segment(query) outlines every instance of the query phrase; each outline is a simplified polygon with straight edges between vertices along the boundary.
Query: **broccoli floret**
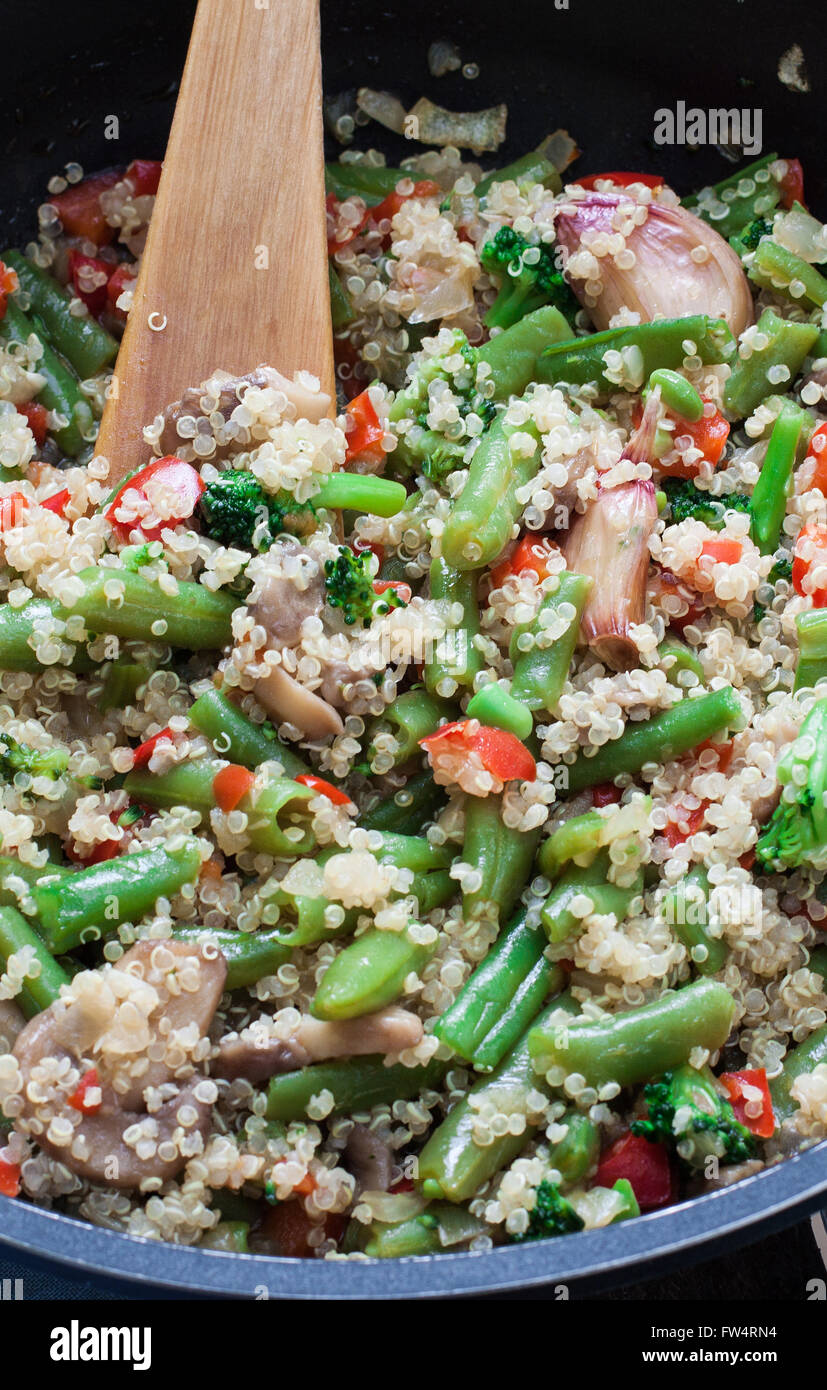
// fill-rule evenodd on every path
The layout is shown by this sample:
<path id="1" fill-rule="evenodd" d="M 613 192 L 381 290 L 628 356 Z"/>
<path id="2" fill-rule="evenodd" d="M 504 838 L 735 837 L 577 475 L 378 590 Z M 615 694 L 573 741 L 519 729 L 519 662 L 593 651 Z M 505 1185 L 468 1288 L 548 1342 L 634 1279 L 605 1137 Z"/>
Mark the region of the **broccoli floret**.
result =
<path id="1" fill-rule="evenodd" d="M 164 556 L 164 550 L 161 542 L 155 541 L 135 546 L 126 547 L 120 554 L 121 565 L 129 571 L 137 572 L 143 567 Z"/>
<path id="2" fill-rule="evenodd" d="M 655 1142 L 664 1142 L 675 1145 L 680 1158 L 692 1168 L 702 1170 L 708 1156 L 715 1156 L 727 1163 L 739 1162 L 754 1156 L 756 1151 L 755 1138 L 736 1118 L 730 1102 L 718 1092 L 712 1072 L 708 1067 L 698 1070 L 686 1064 L 643 1087 L 649 1118 L 632 1123 L 632 1132 Z"/>
<path id="3" fill-rule="evenodd" d="M 244 470 L 228 470 L 206 486 L 199 501 L 199 512 L 205 532 L 210 538 L 224 545 L 255 551 L 267 551 L 277 536 L 285 531 L 287 518 L 297 513 L 314 509 L 311 503 L 298 503 L 291 494 L 284 492 L 274 495 L 266 493 L 254 476 Z"/>
<path id="4" fill-rule="evenodd" d="M 745 226 L 738 235 L 731 238 L 730 243 L 738 254 L 742 257 L 756 250 L 761 239 L 772 234 L 773 224 L 765 218 L 760 216 L 754 219 Z"/>
<path id="5" fill-rule="evenodd" d="M 553 249 L 547 243 L 533 244 L 507 224 L 500 228 L 492 239 L 485 243 L 480 254 L 481 265 L 501 282 L 497 298 L 485 316 L 485 324 L 489 327 L 508 328 L 527 314 L 547 304 L 553 305 L 569 318 L 578 311 L 579 306 L 567 282 L 555 265 Z"/>
<path id="6" fill-rule="evenodd" d="M 714 497 L 699 489 L 689 479 L 665 479 L 662 484 L 667 496 L 673 525 L 692 518 L 702 521 L 711 529 L 718 531 L 724 528 L 726 510 L 749 512 L 750 496 L 740 493 L 730 493 L 721 498 Z"/>
<path id="7" fill-rule="evenodd" d="M 56 781 L 64 774 L 68 766 L 68 752 L 64 749 L 54 749 L 44 752 L 19 743 L 10 734 L 4 733 L 0 737 L 0 779 L 7 782 L 12 782 L 17 774 L 24 773 L 33 778 L 46 777 Z"/>
<path id="8" fill-rule="evenodd" d="M 793 868 L 818 862 L 821 867 L 827 860 L 827 701 L 823 698 L 813 706 L 800 728 L 797 739 L 786 747 L 778 762 L 776 772 L 781 788 L 781 798 L 756 845 L 756 857 L 759 865 L 767 869 Z"/>
<path id="9" fill-rule="evenodd" d="M 463 421 L 471 414 L 478 416 L 486 429 L 496 415 L 496 405 L 484 394 L 483 383 L 477 383 L 478 356 L 462 331 L 443 329 L 439 337 L 439 351 L 434 353 L 422 352 L 414 359 L 406 386 L 397 393 L 389 412 L 389 422 L 414 421 L 399 436 L 393 455 L 394 464 L 421 471 L 431 480 L 440 481 L 449 473 L 464 466 L 464 456 L 470 437 L 450 438 L 429 426 L 428 416 L 434 402 L 433 397 L 447 387 Z"/>
<path id="10" fill-rule="evenodd" d="M 357 553 L 347 546 L 340 546 L 337 558 L 327 560 L 324 567 L 327 603 L 332 607 L 341 609 L 345 623 L 349 625 L 359 624 L 367 629 L 375 615 L 383 615 L 398 607 L 407 606 L 394 589 L 388 589 L 381 595 L 376 593 L 371 566 L 374 556 L 368 551 Z"/>
<path id="11" fill-rule="evenodd" d="M 535 1190 L 536 1198 L 534 1207 L 530 1214 L 528 1228 L 523 1234 L 515 1234 L 512 1239 L 517 1242 L 556 1236 L 578 1231 L 583 1228 L 584 1222 L 571 1205 L 561 1194 L 557 1186 L 544 1178 Z"/>
<path id="12" fill-rule="evenodd" d="M 769 582 L 774 584 L 783 579 L 792 583 L 792 557 L 784 556 L 775 562 L 768 576 Z"/>

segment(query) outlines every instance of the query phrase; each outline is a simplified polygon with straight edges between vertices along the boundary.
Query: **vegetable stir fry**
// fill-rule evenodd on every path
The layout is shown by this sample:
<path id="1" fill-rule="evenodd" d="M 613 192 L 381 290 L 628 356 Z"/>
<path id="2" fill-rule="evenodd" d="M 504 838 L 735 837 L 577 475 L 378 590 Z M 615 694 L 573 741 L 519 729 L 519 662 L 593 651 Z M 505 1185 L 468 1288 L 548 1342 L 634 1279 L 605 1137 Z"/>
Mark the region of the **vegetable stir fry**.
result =
<path id="1" fill-rule="evenodd" d="M 431 109 L 440 148 L 389 169 L 374 151 L 328 166 L 326 211 L 339 401 L 306 372 L 287 380 L 275 364 L 194 384 L 145 429 L 146 461 L 114 490 L 94 440 L 162 169 L 148 160 L 57 188 L 40 211 L 40 237 L 0 265 L 0 987 L 0 1190 L 133 1234 L 227 1250 L 360 1260 L 572 1236 L 740 1179 L 827 1135 L 827 405 L 827 230 L 807 209 L 798 161 L 773 156 L 683 199 L 657 172 L 573 175 L 574 144 L 561 132 L 509 167 L 487 172 L 452 146 Z M 390 98 L 362 89 L 359 101 L 392 116 Z"/>

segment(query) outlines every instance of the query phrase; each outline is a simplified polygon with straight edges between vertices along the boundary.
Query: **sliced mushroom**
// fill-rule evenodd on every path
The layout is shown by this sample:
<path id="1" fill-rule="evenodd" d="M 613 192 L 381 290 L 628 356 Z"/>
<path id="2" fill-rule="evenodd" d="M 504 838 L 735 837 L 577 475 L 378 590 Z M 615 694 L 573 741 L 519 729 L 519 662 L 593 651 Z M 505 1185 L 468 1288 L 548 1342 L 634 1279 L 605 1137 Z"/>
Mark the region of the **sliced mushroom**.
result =
<path id="1" fill-rule="evenodd" d="M 365 1124 L 358 1123 L 353 1126 L 345 1147 L 344 1154 L 348 1169 L 356 1179 L 358 1189 L 362 1191 L 388 1191 L 392 1180 L 393 1166 L 393 1155 L 387 1143 L 373 1130 Z"/>
<path id="2" fill-rule="evenodd" d="M 703 1191 L 711 1191 L 722 1189 L 753 1175 L 762 1170 L 765 1163 L 759 1159 L 751 1159 L 738 1164 L 720 1166 L 717 1178 L 710 1178 L 705 1181 Z"/>
<path id="3" fill-rule="evenodd" d="M 329 704 L 296 680 L 280 666 L 272 668 L 268 675 L 256 681 L 254 687 L 255 696 L 266 711 L 278 723 L 290 723 L 300 730 L 308 739 L 317 740 L 340 734 L 344 729 L 343 721 L 337 711 Z"/>
<path id="4" fill-rule="evenodd" d="M 11 1051 L 16 1039 L 26 1026 L 26 1020 L 21 1008 L 12 1000 L 1 1000 L 0 1005 L 0 1053 L 7 1053 Z"/>
<path id="5" fill-rule="evenodd" d="M 87 989 L 74 999 L 62 999 L 31 1020 L 18 1036 L 13 1048 L 22 1076 L 20 1121 L 41 1148 L 82 1178 L 129 1190 L 149 1179 L 170 1179 L 183 1167 L 193 1147 L 185 1141 L 198 1133 L 205 1140 L 211 1121 L 211 1105 L 195 1094 L 203 1078 L 196 1075 L 179 1084 L 160 1053 L 171 1033 L 196 1023 L 200 1037 L 207 1032 L 226 980 L 226 962 L 221 954 L 189 942 L 141 941 L 131 948 L 111 970 L 136 976 L 158 993 L 158 1002 L 146 1016 L 148 1066 L 129 1084 L 116 1089 L 113 1056 L 130 1057 L 128 1034 L 112 1038 L 116 1015 L 112 991 Z M 59 1064 L 65 1060 L 82 1069 L 94 1066 L 98 1072 L 102 1097 L 100 1108 L 90 1112 L 74 1109 L 56 1087 L 43 1063 Z M 176 1092 L 150 1111 L 145 1104 L 146 1089 L 171 1084 Z M 105 1036 L 110 1040 L 106 1053 L 99 1047 Z M 197 962 L 197 980 L 188 963 Z"/>
<path id="6" fill-rule="evenodd" d="M 252 1082 L 263 1081 L 274 1075 L 296 1070 L 312 1063 L 332 1058 L 402 1051 L 417 1044 L 424 1032 L 421 1020 L 415 1015 L 399 1007 L 391 1007 L 362 1017 L 339 1021 L 322 1021 L 305 1014 L 290 1038 L 283 1040 L 268 1036 L 253 1026 L 223 1040 L 212 1068 L 214 1075 L 227 1079 L 244 1078 Z"/>
<path id="7" fill-rule="evenodd" d="M 248 374 L 233 377 L 218 371 L 209 381 L 187 389 L 179 400 L 168 406 L 164 412 L 164 426 L 157 446 L 161 455 L 180 454 L 189 449 L 189 441 L 178 433 L 177 425 L 183 417 L 191 417 L 197 422 L 208 418 L 200 404 L 206 393 L 218 395 L 217 412 L 227 421 L 243 398 L 244 388 L 250 386 L 258 388 L 274 387 L 284 392 L 293 408 L 293 416 L 316 423 L 331 413 L 331 398 L 319 389 L 318 381 L 307 373 L 300 372 L 292 382 L 271 366 L 260 365 Z M 238 437 L 218 442 L 209 457 L 212 462 L 223 460 L 248 442 L 244 437 L 245 432 L 240 430 Z"/>
<path id="8" fill-rule="evenodd" d="M 286 575 L 272 574 L 267 577 L 248 608 L 257 623 L 264 627 L 268 635 L 269 645 L 279 650 L 297 645 L 301 637 L 303 623 L 309 617 L 318 615 L 323 607 L 325 596 L 324 577 L 317 566 L 306 588 L 300 588 Z M 279 555 L 300 555 L 303 549 L 294 540 L 286 539 L 280 543 Z"/>

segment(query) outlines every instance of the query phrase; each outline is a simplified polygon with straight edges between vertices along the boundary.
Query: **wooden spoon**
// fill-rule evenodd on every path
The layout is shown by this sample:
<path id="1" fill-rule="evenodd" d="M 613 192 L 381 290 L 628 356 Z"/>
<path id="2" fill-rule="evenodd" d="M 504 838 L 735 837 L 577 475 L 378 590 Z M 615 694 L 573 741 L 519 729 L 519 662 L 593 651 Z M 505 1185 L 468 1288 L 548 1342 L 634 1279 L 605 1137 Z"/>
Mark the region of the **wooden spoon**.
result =
<path id="1" fill-rule="evenodd" d="M 142 264 L 95 451 L 110 460 L 111 483 L 149 460 L 141 430 L 188 386 L 197 385 L 218 367 L 239 375 L 265 361 L 289 376 L 299 368 L 314 372 L 335 404 L 333 352 L 324 221 L 324 181 L 318 0 L 199 0 L 190 44 Z"/>

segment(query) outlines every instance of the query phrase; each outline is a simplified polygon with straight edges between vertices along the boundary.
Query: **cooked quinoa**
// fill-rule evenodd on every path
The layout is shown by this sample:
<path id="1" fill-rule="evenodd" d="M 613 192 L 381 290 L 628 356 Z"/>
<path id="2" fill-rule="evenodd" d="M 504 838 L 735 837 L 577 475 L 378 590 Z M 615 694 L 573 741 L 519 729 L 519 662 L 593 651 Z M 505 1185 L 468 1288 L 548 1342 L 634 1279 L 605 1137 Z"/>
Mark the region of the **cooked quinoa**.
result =
<path id="1" fill-rule="evenodd" d="M 146 465 L 125 482 L 93 443 L 161 172 L 145 160 L 96 182 L 74 166 L 50 185 L 35 240 L 0 272 L 0 889 L 0 1190 L 132 1235 L 238 1251 L 353 1259 L 471 1249 L 600 1226 L 739 1178 L 827 1137 L 827 624 L 827 343 L 820 275 L 827 230 L 803 209 L 798 161 L 770 157 L 693 200 L 649 176 L 574 178 L 538 154 L 491 179 L 450 145 L 387 170 L 381 155 L 348 153 L 330 171 L 328 206 L 338 401 L 308 373 L 216 371 L 145 427 Z M 74 371 L 61 399 L 49 384 L 56 344 Z"/>

